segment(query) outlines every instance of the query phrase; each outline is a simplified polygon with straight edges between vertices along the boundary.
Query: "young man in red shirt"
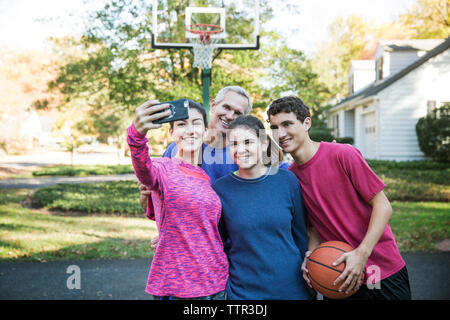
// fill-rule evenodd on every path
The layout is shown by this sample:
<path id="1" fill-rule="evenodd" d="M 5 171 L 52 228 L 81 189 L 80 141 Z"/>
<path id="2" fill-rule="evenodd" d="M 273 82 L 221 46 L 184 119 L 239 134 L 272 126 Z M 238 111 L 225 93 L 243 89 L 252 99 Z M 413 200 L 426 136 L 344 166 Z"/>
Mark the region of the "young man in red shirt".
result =
<path id="1" fill-rule="evenodd" d="M 350 244 L 355 250 L 342 255 L 334 264 L 346 263 L 345 271 L 336 279 L 335 284 L 341 284 L 339 290 L 347 293 L 361 289 L 349 299 L 399 299 L 404 300 L 411 299 L 411 294 L 406 266 L 400 254 L 388 222 L 393 211 L 388 200 L 383 191 L 385 185 L 369 167 L 359 150 L 349 145 L 336 143 L 316 142 L 310 139 L 311 118 L 309 108 L 297 97 L 284 97 L 271 102 L 267 112 L 274 137 L 284 151 L 290 153 L 294 160 L 289 169 L 297 176 L 302 188 L 302 192 L 310 223 L 308 248 L 302 269 L 305 280 L 309 283 L 306 266 L 306 259 L 321 242 L 336 240 Z M 360 276 L 365 271 L 368 286 L 361 286 Z"/>

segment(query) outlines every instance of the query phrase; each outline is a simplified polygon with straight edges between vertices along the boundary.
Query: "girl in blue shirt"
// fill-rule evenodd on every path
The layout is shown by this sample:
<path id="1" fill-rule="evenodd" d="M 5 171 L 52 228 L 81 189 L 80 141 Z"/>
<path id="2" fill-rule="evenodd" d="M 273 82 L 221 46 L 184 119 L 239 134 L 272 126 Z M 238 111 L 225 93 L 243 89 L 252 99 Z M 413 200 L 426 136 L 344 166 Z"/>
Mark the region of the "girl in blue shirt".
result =
<path id="1" fill-rule="evenodd" d="M 269 299 L 311 299 L 311 294 L 302 276 L 301 267 L 308 241 L 306 227 L 305 211 L 302 199 L 300 185 L 294 174 L 286 170 L 270 166 L 270 138 L 267 136 L 262 122 L 253 115 L 240 116 L 230 124 L 228 135 L 229 148 L 232 159 L 238 165 L 238 170 L 219 179 L 212 185 L 222 201 L 222 214 L 220 229 L 229 263 L 229 279 L 227 285 L 228 299 L 260 300 Z"/>

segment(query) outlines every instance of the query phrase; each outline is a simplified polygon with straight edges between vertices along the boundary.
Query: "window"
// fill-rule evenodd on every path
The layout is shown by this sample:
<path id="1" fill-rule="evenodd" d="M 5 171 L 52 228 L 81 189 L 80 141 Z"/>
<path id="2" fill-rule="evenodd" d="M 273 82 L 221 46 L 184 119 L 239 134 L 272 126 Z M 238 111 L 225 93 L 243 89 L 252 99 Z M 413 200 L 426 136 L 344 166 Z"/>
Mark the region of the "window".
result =
<path id="1" fill-rule="evenodd" d="M 378 80 L 382 80 L 383 78 L 383 57 L 380 57 L 380 58 L 376 60 L 376 79 Z"/>

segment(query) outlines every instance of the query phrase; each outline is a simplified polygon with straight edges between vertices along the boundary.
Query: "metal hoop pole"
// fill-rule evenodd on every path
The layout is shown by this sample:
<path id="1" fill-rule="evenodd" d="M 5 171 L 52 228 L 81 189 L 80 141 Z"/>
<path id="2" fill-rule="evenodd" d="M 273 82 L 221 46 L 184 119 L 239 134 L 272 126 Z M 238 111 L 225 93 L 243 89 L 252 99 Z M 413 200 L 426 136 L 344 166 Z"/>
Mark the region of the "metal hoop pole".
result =
<path id="1" fill-rule="evenodd" d="M 202 92 L 203 100 L 203 107 L 204 107 L 206 111 L 207 119 L 209 122 L 210 108 L 210 96 L 211 76 L 211 69 L 202 69 L 202 80 L 203 94 Z"/>

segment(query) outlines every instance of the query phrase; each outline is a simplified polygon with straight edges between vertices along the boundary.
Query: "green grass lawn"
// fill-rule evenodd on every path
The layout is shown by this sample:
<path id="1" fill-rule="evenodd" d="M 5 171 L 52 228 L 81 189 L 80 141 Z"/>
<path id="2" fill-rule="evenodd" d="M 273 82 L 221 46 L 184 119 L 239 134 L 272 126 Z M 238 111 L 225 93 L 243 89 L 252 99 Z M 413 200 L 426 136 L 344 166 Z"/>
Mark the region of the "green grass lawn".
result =
<path id="1" fill-rule="evenodd" d="M 155 223 L 145 218 L 143 213 L 140 217 L 128 217 L 99 215 L 93 216 L 68 216 L 60 215 L 56 212 L 49 213 L 44 210 L 32 210 L 22 207 L 21 202 L 26 199 L 27 190 L 0 190 L 0 261 L 41 261 L 83 259 L 130 258 L 139 258 L 150 257 L 153 252 L 150 248 L 150 239 L 157 234 Z"/>
<path id="2" fill-rule="evenodd" d="M 32 173 L 33 176 L 79 176 L 102 175 L 121 174 L 130 173 L 134 173 L 132 165 L 76 165 L 72 166 L 68 165 L 56 165 L 42 168 L 37 170 Z"/>
<path id="3" fill-rule="evenodd" d="M 26 198 L 27 190 L 0 190 L 0 261 L 41 261 L 83 259 L 130 258 L 145 258 L 153 254 L 149 246 L 150 240 L 156 233 L 155 223 L 141 216 L 123 216 L 99 214 L 93 215 L 65 215 L 58 211 L 38 210 L 24 208 L 21 204 Z M 401 252 L 428 251 L 436 251 L 435 243 L 450 238 L 449 232 L 450 218 L 448 214 L 450 210 L 450 204 L 441 202 L 392 202 L 393 214 L 390 223 Z"/>
<path id="4" fill-rule="evenodd" d="M 46 208 L 53 210 L 70 211 L 90 213 L 118 214 L 125 215 L 141 215 L 143 211 L 138 202 L 139 192 L 136 181 L 109 181 L 107 182 L 80 184 L 59 184 L 37 190 L 33 196 L 35 202 Z"/>
<path id="5" fill-rule="evenodd" d="M 385 192 L 388 197 L 391 201 L 439 201 L 446 202 L 450 201 L 450 163 L 441 163 L 429 161 L 422 161 L 400 162 L 389 161 L 369 160 L 368 163 L 373 170 L 386 185 Z"/>
<path id="6" fill-rule="evenodd" d="M 435 243 L 450 238 L 450 204 L 442 202 L 392 202 L 393 214 L 390 221 L 390 224 L 399 247 L 400 251 L 427 252 L 436 251 Z"/>
<path id="7" fill-rule="evenodd" d="M 27 197 L 27 190 L 0 190 L 0 261 L 15 261 L 19 260 L 44 261 L 59 259 L 146 258 L 152 253 L 149 246 L 150 239 L 156 234 L 155 223 L 146 219 L 137 201 L 139 194 L 136 183 L 132 181 L 119 181 L 87 184 L 61 184 L 36 190 L 32 198 L 34 203 L 40 205 L 42 209 L 25 209 L 21 204 Z M 385 191 L 393 206 L 393 214 L 390 223 L 401 252 L 428 251 L 436 251 L 435 243 L 449 238 L 450 222 L 450 164 L 421 161 L 402 163 L 383 161 L 368 161 L 371 167 L 387 185 Z M 92 166 L 93 172 L 76 166 L 75 175 L 105 174 L 110 166 Z M 67 168 L 59 166 L 53 174 L 65 173 Z M 112 169 L 116 173 L 132 169 L 129 167 Z"/>

